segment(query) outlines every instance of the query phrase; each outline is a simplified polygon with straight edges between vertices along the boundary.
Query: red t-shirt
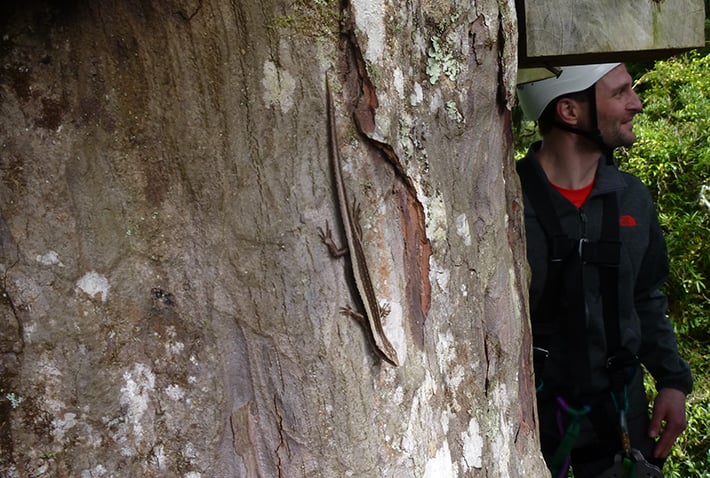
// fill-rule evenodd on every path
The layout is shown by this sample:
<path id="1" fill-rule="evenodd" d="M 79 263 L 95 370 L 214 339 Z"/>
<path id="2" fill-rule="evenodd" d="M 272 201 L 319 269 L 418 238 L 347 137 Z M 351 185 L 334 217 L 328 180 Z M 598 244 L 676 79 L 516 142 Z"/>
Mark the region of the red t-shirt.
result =
<path id="1" fill-rule="evenodd" d="M 589 185 L 584 187 L 580 189 L 569 189 L 563 188 L 552 183 L 550 183 L 558 192 L 572 203 L 578 208 L 582 206 L 590 194 L 594 185 L 594 180 Z"/>

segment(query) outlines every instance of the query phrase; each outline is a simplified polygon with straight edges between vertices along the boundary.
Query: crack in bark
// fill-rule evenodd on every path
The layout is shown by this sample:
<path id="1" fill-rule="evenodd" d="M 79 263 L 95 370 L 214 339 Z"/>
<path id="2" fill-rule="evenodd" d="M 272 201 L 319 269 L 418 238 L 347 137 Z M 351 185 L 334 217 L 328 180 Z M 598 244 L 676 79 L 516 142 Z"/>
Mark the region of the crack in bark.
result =
<path id="1" fill-rule="evenodd" d="M 423 345 L 423 326 L 431 301 L 431 285 L 429 281 L 429 259 L 431 255 L 431 245 L 426 235 L 424 207 L 419 200 L 414 182 L 405 170 L 392 145 L 378 140 L 371 136 L 375 129 L 375 112 L 379 104 L 376 92 L 367 70 L 366 63 L 355 33 L 354 13 L 349 10 L 350 4 L 347 0 L 343 0 L 341 4 L 340 59 L 339 63 L 344 90 L 345 102 L 352 115 L 356 129 L 360 137 L 376 154 L 391 166 L 402 187 L 393 186 L 393 192 L 397 193 L 404 241 L 404 273 L 406 277 L 408 302 L 415 320 L 411 325 L 417 341 Z"/>
<path id="2" fill-rule="evenodd" d="M 484 395 L 488 397 L 490 384 L 489 372 L 490 368 L 489 345 L 487 338 L 484 338 L 484 356 L 486 364 L 484 372 Z"/>
<path id="3" fill-rule="evenodd" d="M 476 65 L 479 66 L 483 63 L 478 56 L 478 52 L 476 46 L 477 37 L 478 33 L 477 30 L 485 31 L 487 28 L 483 14 L 479 14 L 477 18 L 469 25 L 469 33 L 468 33 L 470 41 L 472 56 L 473 54 L 473 59 Z"/>
<path id="4" fill-rule="evenodd" d="M 344 67 L 346 79 L 345 84 L 350 87 L 350 91 L 355 93 L 351 101 L 351 105 L 353 117 L 357 131 L 366 142 L 375 148 L 392 167 L 396 175 L 406 187 L 409 193 L 416 198 L 416 189 L 412 180 L 404 169 L 393 147 L 389 144 L 374 139 L 371 135 L 375 128 L 375 111 L 379 104 L 374 86 L 369 76 L 363 55 L 355 34 L 353 26 L 349 26 L 341 31 L 341 50 L 344 55 L 340 67 Z"/>
<path id="5" fill-rule="evenodd" d="M 199 13 L 202 8 L 203 4 L 203 0 L 199 0 L 197 7 L 193 9 L 194 10 L 190 13 L 186 13 L 181 9 L 174 13 L 181 17 L 184 21 L 189 22 Z"/>
<path id="6" fill-rule="evenodd" d="M 277 398 L 275 394 L 274 399 L 274 411 L 277 418 L 277 422 L 279 438 L 279 443 L 275 450 L 277 472 L 278 472 L 277 476 L 282 478 L 282 462 L 279 453 L 280 449 L 285 447 L 283 424 L 283 418 L 280 413 L 278 407 Z"/>

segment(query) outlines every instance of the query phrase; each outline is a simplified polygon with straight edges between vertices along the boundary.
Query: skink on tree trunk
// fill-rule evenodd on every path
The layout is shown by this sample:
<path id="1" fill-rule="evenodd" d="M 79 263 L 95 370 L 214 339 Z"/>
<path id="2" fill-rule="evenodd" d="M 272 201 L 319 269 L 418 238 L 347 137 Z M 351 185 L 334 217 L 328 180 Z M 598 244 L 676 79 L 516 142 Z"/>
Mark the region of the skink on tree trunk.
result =
<path id="1" fill-rule="evenodd" d="M 332 256 L 339 257 L 349 252 L 355 284 L 365 310 L 365 317 L 349 308 L 340 309 L 343 313 L 351 316 L 367 324 L 378 353 L 386 360 L 394 365 L 399 365 L 398 358 L 396 351 L 385 335 L 382 322 L 382 318 L 387 314 L 388 310 L 379 305 L 364 254 L 362 240 L 362 234 L 358 219 L 359 209 L 355 202 L 351 205 L 348 199 L 342 173 L 342 166 L 337 139 L 334 108 L 332 96 L 327 76 L 326 78 L 327 112 L 329 143 L 329 153 L 334 179 L 340 213 L 344 227 L 347 247 L 338 248 L 333 241 L 330 228 L 326 224 L 326 231 L 320 231 L 321 240 L 327 245 Z"/>

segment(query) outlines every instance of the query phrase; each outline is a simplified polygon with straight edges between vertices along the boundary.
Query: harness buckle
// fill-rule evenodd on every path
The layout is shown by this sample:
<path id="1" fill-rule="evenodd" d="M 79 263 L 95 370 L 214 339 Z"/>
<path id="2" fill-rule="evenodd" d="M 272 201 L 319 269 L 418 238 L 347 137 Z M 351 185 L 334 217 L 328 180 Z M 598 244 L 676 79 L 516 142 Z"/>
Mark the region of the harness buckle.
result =
<path id="1" fill-rule="evenodd" d="M 607 369 L 613 372 L 618 370 L 634 368 L 639 365 L 639 360 L 637 356 L 624 348 L 622 348 L 614 355 L 609 356 L 607 359 L 606 364 Z"/>
<path id="2" fill-rule="evenodd" d="M 631 449 L 631 452 L 628 456 L 620 452 L 615 456 L 613 465 L 597 477 L 600 478 L 617 478 L 623 476 L 630 476 L 629 472 L 635 471 L 636 472 L 633 476 L 648 478 L 663 478 L 663 473 L 659 468 L 649 463 L 637 449 Z"/>

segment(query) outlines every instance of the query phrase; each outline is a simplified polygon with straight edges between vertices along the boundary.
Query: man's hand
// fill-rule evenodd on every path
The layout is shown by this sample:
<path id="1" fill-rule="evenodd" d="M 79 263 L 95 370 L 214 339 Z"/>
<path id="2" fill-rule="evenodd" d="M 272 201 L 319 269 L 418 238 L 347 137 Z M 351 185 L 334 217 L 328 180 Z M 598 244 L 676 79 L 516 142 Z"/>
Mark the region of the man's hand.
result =
<path id="1" fill-rule="evenodd" d="M 649 437 L 654 438 L 660 436 L 654 451 L 654 457 L 665 459 L 668 455 L 677 437 L 686 429 L 687 425 L 685 406 L 686 395 L 679 390 L 669 388 L 665 388 L 660 390 L 654 402 L 651 422 L 649 428 Z"/>

